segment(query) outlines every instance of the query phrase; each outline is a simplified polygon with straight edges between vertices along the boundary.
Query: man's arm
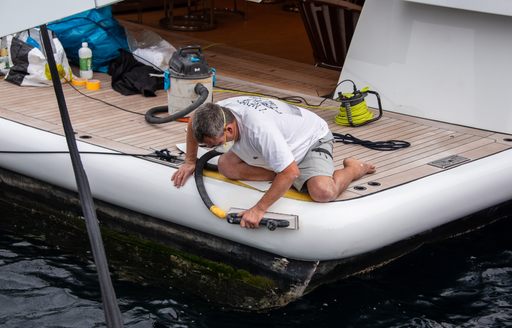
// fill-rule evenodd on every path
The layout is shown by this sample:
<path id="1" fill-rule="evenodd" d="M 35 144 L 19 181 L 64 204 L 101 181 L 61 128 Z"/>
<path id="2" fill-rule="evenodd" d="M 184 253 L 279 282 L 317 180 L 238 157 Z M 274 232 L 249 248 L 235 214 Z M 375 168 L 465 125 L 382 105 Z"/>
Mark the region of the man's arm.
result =
<path id="1" fill-rule="evenodd" d="M 299 177 L 300 173 L 297 163 L 294 161 L 282 171 L 277 173 L 270 188 L 257 203 L 256 205 L 242 214 L 242 220 L 240 224 L 241 227 L 253 228 L 257 228 L 260 222 L 268 208 L 286 193 L 292 185 L 295 180 Z"/>
<path id="2" fill-rule="evenodd" d="M 186 146 L 186 154 L 185 161 L 178 169 L 173 175 L 171 179 L 176 187 L 179 188 L 184 185 L 187 180 L 194 172 L 196 164 L 197 158 L 198 144 L 193 134 L 192 125 L 192 116 L 191 116 L 188 123 L 187 127 Z"/>

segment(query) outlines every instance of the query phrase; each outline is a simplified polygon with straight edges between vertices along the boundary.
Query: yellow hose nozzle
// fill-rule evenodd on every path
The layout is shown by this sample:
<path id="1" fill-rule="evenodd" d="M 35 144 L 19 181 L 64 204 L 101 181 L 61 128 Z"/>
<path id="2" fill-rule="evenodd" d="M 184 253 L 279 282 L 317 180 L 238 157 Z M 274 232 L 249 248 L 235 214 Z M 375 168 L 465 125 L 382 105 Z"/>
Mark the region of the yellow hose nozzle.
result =
<path id="1" fill-rule="evenodd" d="M 218 207 L 214 205 L 213 204 L 210 208 L 210 210 L 213 214 L 222 219 L 226 218 L 227 215 L 225 211 Z"/>

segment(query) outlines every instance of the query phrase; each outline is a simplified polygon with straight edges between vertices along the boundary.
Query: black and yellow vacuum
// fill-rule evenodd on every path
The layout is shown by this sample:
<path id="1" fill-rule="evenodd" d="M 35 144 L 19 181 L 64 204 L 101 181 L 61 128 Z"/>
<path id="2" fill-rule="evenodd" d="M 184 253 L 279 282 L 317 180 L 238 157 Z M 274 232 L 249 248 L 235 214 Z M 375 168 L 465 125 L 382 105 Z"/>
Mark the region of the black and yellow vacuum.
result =
<path id="1" fill-rule="evenodd" d="M 187 46 L 176 51 L 171 57 L 168 70 L 164 73 L 164 78 L 165 88 L 168 94 L 168 104 L 163 106 L 159 106 L 152 108 L 144 115 L 147 122 L 155 124 L 170 122 L 185 116 L 197 108 L 206 101 L 212 101 L 213 77 L 212 70 L 208 65 L 206 60 L 201 50 L 200 46 Z M 156 116 L 154 114 L 168 112 L 168 116 Z"/>

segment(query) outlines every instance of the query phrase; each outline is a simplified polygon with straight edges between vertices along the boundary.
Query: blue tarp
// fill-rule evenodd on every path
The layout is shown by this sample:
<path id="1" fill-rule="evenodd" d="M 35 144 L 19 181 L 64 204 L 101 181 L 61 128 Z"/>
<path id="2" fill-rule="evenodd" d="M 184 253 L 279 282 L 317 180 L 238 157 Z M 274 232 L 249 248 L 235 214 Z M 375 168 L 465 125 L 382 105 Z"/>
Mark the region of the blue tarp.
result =
<path id="1" fill-rule="evenodd" d="M 120 55 L 118 49 L 122 48 L 129 51 L 125 30 L 112 16 L 111 7 L 107 6 L 102 8 L 86 11 L 49 24 L 48 28 L 52 30 L 62 43 L 69 61 L 77 65 L 79 61 L 78 55 L 78 51 L 81 47 L 82 42 L 87 42 L 93 54 L 92 65 L 92 70 L 107 73 L 109 63 Z"/>

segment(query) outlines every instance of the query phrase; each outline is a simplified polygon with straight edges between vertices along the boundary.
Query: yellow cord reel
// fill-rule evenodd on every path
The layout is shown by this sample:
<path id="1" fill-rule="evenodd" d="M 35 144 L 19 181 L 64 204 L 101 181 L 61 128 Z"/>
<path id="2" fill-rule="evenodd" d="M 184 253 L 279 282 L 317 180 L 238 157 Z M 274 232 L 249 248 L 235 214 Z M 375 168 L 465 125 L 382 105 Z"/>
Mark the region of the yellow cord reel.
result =
<path id="1" fill-rule="evenodd" d="M 337 100 L 341 102 L 339 113 L 335 116 L 335 122 L 339 125 L 356 127 L 368 124 L 376 121 L 382 117 L 382 107 L 380 97 L 378 93 L 369 89 L 369 87 L 362 88 L 361 90 L 358 90 L 354 82 L 350 80 L 345 80 L 339 83 L 347 81 L 353 84 L 353 93 L 345 93 L 339 92 Z M 377 98 L 379 109 L 379 113 L 377 117 L 374 117 L 373 113 L 369 111 L 365 98 L 369 94 L 374 94 Z"/>

